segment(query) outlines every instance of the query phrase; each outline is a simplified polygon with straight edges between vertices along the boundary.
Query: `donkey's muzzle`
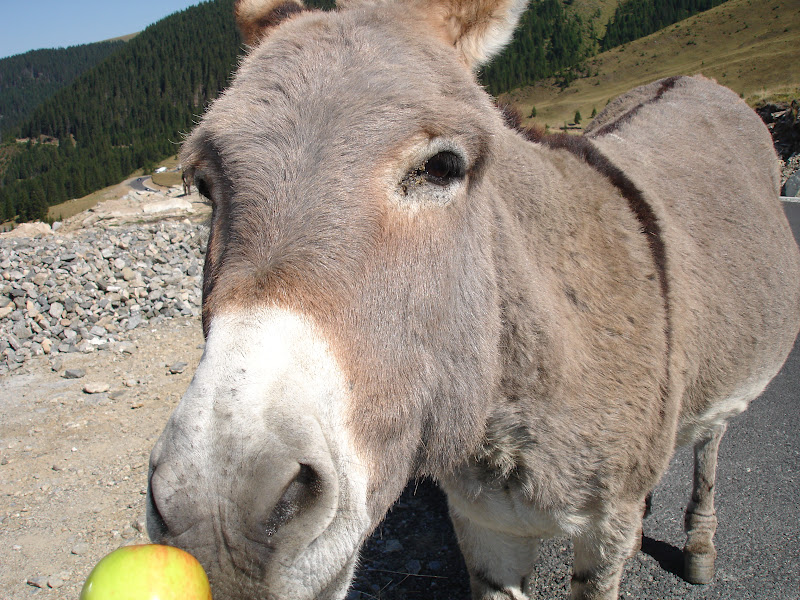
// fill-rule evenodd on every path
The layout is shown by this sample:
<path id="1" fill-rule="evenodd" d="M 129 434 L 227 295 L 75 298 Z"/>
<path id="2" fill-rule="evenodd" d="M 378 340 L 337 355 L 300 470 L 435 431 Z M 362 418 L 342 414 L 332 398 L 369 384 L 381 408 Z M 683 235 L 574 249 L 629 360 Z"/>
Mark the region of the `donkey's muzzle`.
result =
<path id="1" fill-rule="evenodd" d="M 272 438 L 269 445 L 240 458 L 241 464 L 218 464 L 208 457 L 193 464 L 190 456 L 166 445 L 156 449 L 151 460 L 147 500 L 147 528 L 152 541 L 181 547 L 193 553 L 208 568 L 219 562 L 259 578 L 265 577 L 273 561 L 289 564 L 324 531 L 336 515 L 339 491 L 338 477 L 324 440 L 319 431 L 296 430 L 288 442 Z"/>

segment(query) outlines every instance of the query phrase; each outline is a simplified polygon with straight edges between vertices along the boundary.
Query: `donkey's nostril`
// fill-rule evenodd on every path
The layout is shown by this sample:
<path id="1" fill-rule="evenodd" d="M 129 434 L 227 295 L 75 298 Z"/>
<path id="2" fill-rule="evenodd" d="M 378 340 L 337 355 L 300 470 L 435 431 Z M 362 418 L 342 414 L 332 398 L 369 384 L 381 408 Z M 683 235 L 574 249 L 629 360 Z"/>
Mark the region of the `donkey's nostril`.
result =
<path id="1" fill-rule="evenodd" d="M 261 526 L 261 534 L 268 540 L 282 527 L 307 508 L 322 494 L 322 482 L 320 476 L 308 465 L 300 464 L 298 472 L 286 487 L 277 503 Z"/>
<path id="2" fill-rule="evenodd" d="M 148 483 L 146 503 L 146 526 L 149 538 L 154 542 L 158 542 L 164 538 L 168 532 L 168 528 L 164 519 L 158 507 L 154 491 L 152 473 Z"/>

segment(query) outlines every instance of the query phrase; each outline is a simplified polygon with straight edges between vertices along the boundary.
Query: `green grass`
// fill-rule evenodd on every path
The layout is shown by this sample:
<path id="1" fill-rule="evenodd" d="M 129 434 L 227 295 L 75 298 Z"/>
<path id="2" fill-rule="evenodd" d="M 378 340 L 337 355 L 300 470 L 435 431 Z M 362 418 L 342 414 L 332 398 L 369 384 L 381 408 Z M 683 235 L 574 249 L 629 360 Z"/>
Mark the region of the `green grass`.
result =
<path id="1" fill-rule="evenodd" d="M 152 175 L 152 180 L 156 185 L 164 187 L 173 187 L 182 185 L 182 176 L 180 172 L 169 171 Z"/>
<path id="2" fill-rule="evenodd" d="M 636 86 L 667 76 L 702 73 L 731 88 L 753 105 L 762 100 L 781 100 L 800 97 L 800 6 L 794 0 L 730 0 L 720 6 L 664 29 L 652 35 L 601 54 L 588 62 L 589 69 L 595 76 L 576 80 L 570 87 L 561 90 L 552 79 L 533 86 L 515 90 L 504 96 L 527 117 L 535 105 L 538 117 L 530 121 L 557 127 L 571 121 L 577 109 L 586 117 L 596 108 L 599 112 L 608 101 Z"/>

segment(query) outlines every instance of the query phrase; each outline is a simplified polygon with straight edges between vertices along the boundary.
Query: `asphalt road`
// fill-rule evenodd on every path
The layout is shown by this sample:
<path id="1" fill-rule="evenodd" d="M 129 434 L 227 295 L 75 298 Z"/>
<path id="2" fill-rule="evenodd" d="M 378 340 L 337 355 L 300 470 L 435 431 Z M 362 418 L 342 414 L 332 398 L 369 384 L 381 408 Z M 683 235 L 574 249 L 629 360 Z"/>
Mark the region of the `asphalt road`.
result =
<path id="1" fill-rule="evenodd" d="M 683 512 L 690 493 L 692 473 L 692 450 L 681 448 L 654 494 L 652 515 L 644 522 L 643 550 L 627 562 L 619 597 L 649 600 L 800 600 L 800 343 L 796 345 L 782 371 L 750 409 L 731 423 L 721 445 L 717 481 L 716 505 L 719 522 L 715 540 L 718 553 L 716 578 L 710 585 L 694 586 L 682 580 Z M 354 588 L 361 591 L 359 598 L 424 598 L 428 600 L 465 600 L 469 597 L 467 576 L 447 519 L 443 496 L 431 483 L 410 485 L 400 502 L 366 546 Z M 567 599 L 572 553 L 569 541 L 556 539 L 545 542 L 537 568 L 537 600 Z M 783 205 L 796 238 L 800 241 L 800 203 Z M 404 547 L 403 552 L 387 552 L 387 547 L 397 538 Z"/>
<path id="2" fill-rule="evenodd" d="M 139 177 L 129 183 L 131 188 L 137 191 L 157 191 L 144 184 L 151 179 L 148 175 L 144 177 Z"/>

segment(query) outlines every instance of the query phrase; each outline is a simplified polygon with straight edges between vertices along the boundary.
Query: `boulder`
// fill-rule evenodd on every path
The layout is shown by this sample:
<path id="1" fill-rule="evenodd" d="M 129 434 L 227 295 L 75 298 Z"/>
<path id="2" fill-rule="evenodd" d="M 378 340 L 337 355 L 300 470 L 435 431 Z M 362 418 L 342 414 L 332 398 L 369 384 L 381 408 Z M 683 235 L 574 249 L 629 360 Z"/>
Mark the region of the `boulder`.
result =
<path id="1" fill-rule="evenodd" d="M 782 195 L 788 197 L 800 197 L 800 170 L 789 177 L 783 186 Z"/>
<path id="2" fill-rule="evenodd" d="M 41 222 L 32 222 L 30 223 L 23 223 L 11 231 L 1 234 L 3 237 L 10 238 L 31 238 L 52 235 L 53 231 L 49 224 Z"/>

